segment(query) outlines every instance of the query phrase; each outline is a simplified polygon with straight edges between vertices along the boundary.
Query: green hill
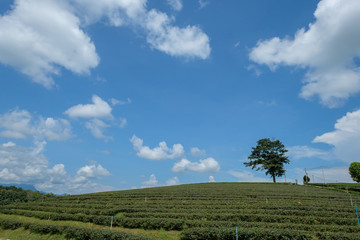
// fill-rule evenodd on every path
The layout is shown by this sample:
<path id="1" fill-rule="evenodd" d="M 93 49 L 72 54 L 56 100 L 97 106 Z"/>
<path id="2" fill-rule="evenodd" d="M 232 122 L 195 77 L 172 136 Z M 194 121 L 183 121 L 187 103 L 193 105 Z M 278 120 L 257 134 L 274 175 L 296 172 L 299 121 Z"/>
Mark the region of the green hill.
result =
<path id="1" fill-rule="evenodd" d="M 206 183 L 121 191 L 55 197 L 39 201 L 7 205 L 0 207 L 0 227 L 14 229 L 23 227 L 34 232 L 58 234 L 59 238 L 88 239 L 223 239 L 236 239 L 236 232 L 239 239 L 360 239 L 360 228 L 357 221 L 355 208 L 351 203 L 360 202 L 360 195 L 347 193 L 343 191 L 335 191 L 313 186 L 303 186 L 287 184 L 259 183 Z M 112 224 L 112 231 L 108 230 Z"/>

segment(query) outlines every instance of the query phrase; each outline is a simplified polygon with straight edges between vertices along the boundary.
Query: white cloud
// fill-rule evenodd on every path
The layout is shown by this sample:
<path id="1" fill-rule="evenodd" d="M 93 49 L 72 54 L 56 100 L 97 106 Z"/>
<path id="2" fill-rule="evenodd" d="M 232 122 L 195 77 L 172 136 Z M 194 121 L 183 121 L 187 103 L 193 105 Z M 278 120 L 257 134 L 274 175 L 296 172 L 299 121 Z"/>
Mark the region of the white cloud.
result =
<path id="1" fill-rule="evenodd" d="M 253 64 L 248 65 L 246 68 L 248 71 L 253 71 L 257 77 L 260 77 L 262 74 L 261 70 L 255 65 Z"/>
<path id="2" fill-rule="evenodd" d="M 288 156 L 296 160 L 306 158 L 318 158 L 327 160 L 330 159 L 334 158 L 333 153 L 329 151 L 326 151 L 319 149 L 306 146 L 293 146 L 287 148 L 289 152 L 288 151 Z"/>
<path id="3" fill-rule="evenodd" d="M 202 150 L 196 147 L 192 147 L 194 148 L 191 148 L 191 155 L 194 156 L 202 156 L 206 155 L 206 151 L 204 150 Z"/>
<path id="4" fill-rule="evenodd" d="M 120 118 L 120 122 L 119 126 L 120 128 L 124 128 L 127 124 L 127 119 L 125 118 Z"/>
<path id="5" fill-rule="evenodd" d="M 117 126 L 121 128 L 125 127 L 127 124 L 127 118 L 120 118 L 118 123 L 114 121 L 114 118 L 112 114 L 112 107 L 105 101 L 96 95 L 92 95 L 92 104 L 84 104 L 86 105 L 80 104 L 76 105 L 63 112 L 67 115 L 72 118 L 91 118 L 85 123 L 85 127 L 91 131 L 92 135 L 98 138 L 102 138 L 106 140 L 112 139 L 112 137 L 104 135 L 104 131 L 108 128 L 112 126 Z M 112 97 L 109 101 L 113 106 L 125 104 L 132 102 L 129 98 L 126 103 L 113 98 Z"/>
<path id="6" fill-rule="evenodd" d="M 37 139 L 41 139 L 45 138 L 49 140 L 58 140 L 56 141 L 67 140 L 73 136 L 70 123 L 64 119 L 59 119 L 38 117 L 34 118 L 28 111 L 24 110 L 17 110 L 17 109 L 1 115 L 0 116 L 0 136 L 3 137 L 19 139 L 24 139 L 31 136 Z"/>
<path id="7" fill-rule="evenodd" d="M 142 18 L 143 15 L 146 14 L 146 6 L 147 0 L 108 0 L 104 1 L 92 0 L 78 0 L 72 1 L 68 0 L 69 4 L 73 4 L 73 9 L 76 13 L 82 19 L 85 24 L 89 25 L 95 23 L 106 17 L 110 24 L 114 26 L 122 26 L 127 24 L 131 24 L 131 21 Z"/>
<path id="8" fill-rule="evenodd" d="M 195 26 L 187 26 L 184 28 L 180 28 L 176 26 L 171 26 L 171 20 L 166 14 L 153 9 L 148 12 L 146 17 L 146 21 L 142 24 L 148 33 L 147 38 L 148 43 L 154 48 L 164 52 L 172 56 L 197 57 L 203 59 L 205 59 L 209 57 L 211 50 L 209 43 L 209 38 L 199 27 Z"/>
<path id="9" fill-rule="evenodd" d="M 147 36 L 147 41 L 151 47 L 173 56 L 194 57 L 204 59 L 208 58 L 211 50 L 208 37 L 198 26 L 188 26 L 181 28 L 173 25 L 174 18 L 170 17 L 166 14 L 155 9 L 147 10 L 146 7 L 147 0 L 137 0 L 133 1 L 121 0 L 110 0 L 106 1 L 88 0 L 77 0 L 76 3 L 78 15 L 85 17 L 87 23 L 95 22 L 104 17 L 108 19 L 110 24 L 114 26 L 124 26 L 139 27 L 144 30 Z M 177 10 L 182 5 L 180 0 L 169 0 Z"/>
<path id="10" fill-rule="evenodd" d="M 108 170 L 107 170 L 104 168 L 99 164 L 97 165 L 93 164 L 91 165 L 87 165 L 81 168 L 77 171 L 77 176 L 82 176 L 87 178 L 88 179 L 92 179 L 97 178 L 103 176 L 109 176 L 111 175 Z"/>
<path id="11" fill-rule="evenodd" d="M 9 182 L 18 182 L 20 179 L 16 174 L 9 172 L 8 168 L 5 168 L 0 171 L 0 178 L 2 181 Z"/>
<path id="12" fill-rule="evenodd" d="M 97 67 L 99 60 L 94 43 L 81 28 L 105 19 L 108 24 L 114 26 L 127 26 L 137 29 L 142 29 L 147 36 L 147 40 L 151 47 L 173 56 L 195 57 L 205 59 L 210 55 L 209 37 L 197 26 L 188 26 L 181 28 L 173 25 L 174 18 L 170 18 L 166 14 L 153 9 L 146 10 L 146 0 L 108 0 L 104 1 L 92 0 L 16 0 L 9 11 L 0 17 L 0 62 L 10 66 L 30 77 L 33 81 L 50 89 L 55 83 L 52 77 L 60 74 L 62 67 L 77 74 L 89 74 L 91 69 Z M 181 9 L 181 0 L 172 0 L 176 9 Z"/>
<path id="13" fill-rule="evenodd" d="M 149 180 L 142 182 L 142 184 L 141 188 L 145 188 L 154 187 L 158 186 L 158 180 L 157 180 L 155 175 L 153 174 L 151 174 Z"/>
<path id="14" fill-rule="evenodd" d="M 17 145 L 13 142 L 10 141 L 1 145 L 4 147 L 13 147 Z"/>
<path id="15" fill-rule="evenodd" d="M 167 0 L 167 2 L 175 11 L 179 11 L 181 10 L 183 6 L 182 4 L 182 0 Z"/>
<path id="16" fill-rule="evenodd" d="M 238 180 L 238 182 L 271 182 L 273 181 L 269 178 L 256 177 L 252 172 L 248 171 L 235 171 L 231 170 L 230 172 L 229 170 L 229 174 L 237 178 Z"/>
<path id="17" fill-rule="evenodd" d="M 113 106 L 120 105 L 129 104 L 131 103 L 131 99 L 129 98 L 128 97 L 126 101 L 122 101 L 114 98 L 112 98 L 109 100 L 112 105 Z"/>
<path id="18" fill-rule="evenodd" d="M 177 176 L 176 176 L 172 178 L 167 180 L 166 183 L 167 186 L 178 185 L 180 184 L 180 182 Z"/>
<path id="19" fill-rule="evenodd" d="M 71 126 L 69 122 L 67 120 L 63 119 L 46 118 L 46 119 L 41 118 L 40 121 L 38 128 L 37 127 L 38 134 L 45 136 L 48 140 L 58 140 L 56 141 L 66 140 L 72 137 Z"/>
<path id="20" fill-rule="evenodd" d="M 99 119 L 93 119 L 85 123 L 85 127 L 89 129 L 93 135 L 94 136 L 97 138 L 102 138 L 106 140 L 111 140 L 112 138 L 112 137 L 104 135 L 104 131 L 109 127 L 111 126 L 107 124 L 106 123 Z"/>
<path id="21" fill-rule="evenodd" d="M 39 184 L 43 184 L 46 182 L 48 183 L 46 184 L 63 184 L 64 182 L 64 178 L 67 178 L 67 172 L 66 172 L 64 164 L 57 164 L 53 166 L 53 168 L 47 170 L 43 173 L 48 177 L 47 181 L 43 182 L 37 183 Z"/>
<path id="22" fill-rule="evenodd" d="M 134 147 L 134 149 L 139 157 L 151 160 L 155 160 L 172 159 L 182 157 L 184 154 L 184 149 L 182 145 L 180 144 L 174 144 L 172 148 L 173 149 L 168 148 L 166 142 L 160 142 L 158 147 L 156 147 L 152 149 L 147 146 L 143 146 L 143 140 L 134 135 L 133 136 L 130 140 Z"/>
<path id="23" fill-rule="evenodd" d="M 47 158 L 42 154 L 46 142 L 39 142 L 32 148 L 26 148 L 18 146 L 10 147 L 0 147 L 0 168 L 2 168 L 2 171 L 0 179 L 1 182 L 10 183 L 14 181 L 19 184 L 19 181 L 26 182 L 32 181 L 37 182 L 43 179 L 42 172 L 46 171 L 48 164 Z"/>
<path id="24" fill-rule="evenodd" d="M 209 176 L 209 182 L 211 183 L 216 182 L 214 176 Z"/>
<path id="25" fill-rule="evenodd" d="M 92 181 L 98 179 L 104 176 L 110 176 L 110 172 L 100 165 L 87 165 L 79 169 L 75 176 L 71 176 L 67 173 L 63 164 L 57 164 L 50 168 L 48 158 L 43 154 L 46 144 L 45 140 L 41 142 L 35 142 L 34 147 L 8 146 L 0 145 L 0 183 L 19 184 L 23 184 L 23 183 L 35 185 L 36 188 L 42 191 L 50 191 L 54 193 L 81 193 L 98 191 L 111 190 L 108 186 L 103 186 Z"/>
<path id="26" fill-rule="evenodd" d="M 357 0 L 350 0 L 346 1 L 338 0 L 321 0 L 314 14 L 316 20 L 306 28 L 302 28 L 296 32 L 294 38 L 288 38 L 280 39 L 278 36 L 268 40 L 259 41 L 250 53 L 250 59 L 259 64 L 266 64 L 273 70 L 282 65 L 286 65 L 304 68 L 308 71 L 304 81 L 305 83 L 300 94 L 304 99 L 309 99 L 314 96 L 318 96 L 322 104 L 332 107 L 336 107 L 343 103 L 346 99 L 360 91 L 360 71 L 354 60 L 360 57 L 360 31 L 357 24 L 360 20 L 360 2 Z"/>
<path id="27" fill-rule="evenodd" d="M 190 162 L 190 161 L 186 159 L 182 159 L 181 161 L 175 163 L 172 169 L 173 172 L 182 173 L 189 171 L 200 172 L 216 172 L 220 171 L 220 166 L 216 160 L 212 158 L 207 158 L 203 160 L 201 160 L 198 162 Z"/>
<path id="28" fill-rule="evenodd" d="M 340 159 L 346 162 L 350 162 L 357 161 L 360 154 L 360 150 L 358 146 L 360 146 L 360 110 L 352 112 L 348 112 L 343 118 L 338 119 L 334 127 L 334 131 L 332 131 L 316 137 L 312 142 L 319 143 L 325 143 L 334 146 L 333 153 Z"/>
<path id="29" fill-rule="evenodd" d="M 32 134 L 33 130 L 32 123 L 31 125 L 32 118 L 31 114 L 28 111 L 24 110 L 13 110 L 13 111 L 0 115 L 0 126 L 2 129 L 1 133 L 0 131 L 0 136 L 5 137 L 11 138 L 22 139 L 26 138 L 26 136 Z"/>
<path id="30" fill-rule="evenodd" d="M 59 66 L 63 67 L 75 73 L 80 74 L 89 73 L 90 69 L 97 66 L 99 62 L 99 58 L 96 53 L 94 45 L 89 38 L 80 28 L 80 22 L 77 16 L 70 12 L 68 7 L 65 1 L 45 0 L 17 0 L 13 5 L 12 9 L 2 16 L 0 16 L 0 62 L 13 67 L 26 75 L 30 76 L 33 81 L 49 88 L 55 85 L 51 75 L 57 75 L 61 72 Z"/>
<path id="31" fill-rule="evenodd" d="M 209 0 L 198 0 L 199 5 L 200 9 L 201 9 L 207 6 L 210 2 Z"/>
<path id="32" fill-rule="evenodd" d="M 70 108 L 64 112 L 70 117 L 75 118 L 79 117 L 84 118 L 112 118 L 112 114 L 111 113 L 112 109 L 107 102 L 103 100 L 99 97 L 97 95 L 93 95 L 92 98 L 92 104 L 87 104 L 85 105 L 79 104 Z"/>

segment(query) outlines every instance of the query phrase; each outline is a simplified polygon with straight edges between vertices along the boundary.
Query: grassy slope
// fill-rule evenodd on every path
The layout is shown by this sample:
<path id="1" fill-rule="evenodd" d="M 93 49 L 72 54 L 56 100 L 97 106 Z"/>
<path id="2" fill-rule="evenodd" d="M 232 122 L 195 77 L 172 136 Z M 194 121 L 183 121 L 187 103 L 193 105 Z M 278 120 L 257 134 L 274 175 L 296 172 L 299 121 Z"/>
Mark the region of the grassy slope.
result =
<path id="1" fill-rule="evenodd" d="M 213 183 L 209 184 L 195 184 L 145 189 L 132 190 L 113 192 L 108 192 L 61 197 L 42 202 L 51 206 L 58 204 L 65 206 L 87 206 L 86 204 L 98 204 L 106 209 L 116 207 L 120 208 L 125 206 L 138 212 L 118 212 L 117 215 L 132 217 L 138 214 L 147 214 L 156 217 L 160 214 L 169 214 L 176 218 L 180 217 L 184 212 L 188 212 L 192 217 L 198 215 L 202 221 L 211 223 L 213 220 L 206 218 L 208 213 L 216 214 L 220 211 L 226 211 L 226 214 L 233 214 L 235 210 L 239 214 L 257 214 L 256 211 L 263 210 L 265 215 L 270 215 L 275 212 L 273 208 L 287 211 L 291 211 L 290 214 L 296 214 L 297 211 L 303 211 L 304 215 L 309 215 L 309 212 L 314 211 L 314 216 L 309 217 L 317 218 L 316 213 L 327 214 L 326 211 L 336 207 L 342 211 L 342 208 L 352 212 L 348 196 L 345 192 L 333 191 L 314 187 L 298 186 L 285 184 L 249 183 Z M 113 230 L 125 231 L 154 237 L 160 239 L 179 239 L 180 231 L 175 231 L 132 229 L 128 229 L 114 226 Z M 83 227 L 109 229 L 105 226 L 99 226 L 94 224 L 70 221 L 54 221 L 42 220 L 22 216 L 8 215 L 0 214 L 0 217 L 21 219 L 23 221 L 28 221 L 53 222 L 53 224 L 67 225 L 75 225 Z M 264 222 L 260 224 L 282 228 L 292 224 L 293 227 L 301 226 L 302 223 L 291 222 L 285 223 L 278 223 Z M 334 214 L 343 214 L 335 212 L 328 212 L 329 218 Z M 353 214 L 344 213 L 344 217 L 351 218 Z M 360 201 L 360 196 L 353 196 L 354 200 Z M 303 217 L 301 212 L 296 219 Z M 320 224 L 319 228 L 328 225 Z M 5 233 L 12 233 L 6 229 Z M 352 226 L 356 226 L 355 220 Z M 205 217 L 201 218 L 203 213 Z M 256 225 L 253 229 L 257 229 Z"/>

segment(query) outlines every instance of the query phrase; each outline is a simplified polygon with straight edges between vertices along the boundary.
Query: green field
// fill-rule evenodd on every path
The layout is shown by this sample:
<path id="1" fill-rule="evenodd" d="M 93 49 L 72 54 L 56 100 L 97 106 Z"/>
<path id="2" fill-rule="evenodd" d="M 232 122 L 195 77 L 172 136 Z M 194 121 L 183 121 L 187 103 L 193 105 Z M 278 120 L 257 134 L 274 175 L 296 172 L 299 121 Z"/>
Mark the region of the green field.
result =
<path id="1" fill-rule="evenodd" d="M 239 239 L 360 239 L 360 228 L 357 221 L 355 208 L 351 203 L 360 202 L 360 195 L 346 192 L 340 189 L 336 191 L 327 189 L 322 186 L 303 186 L 287 184 L 257 183 L 206 183 L 121 191 L 56 197 L 33 202 L 5 205 L 0 207 L 0 226 L 4 229 L 10 229 L 25 233 L 41 233 L 54 238 L 32 238 L 36 239 L 158 239 L 236 239 L 236 226 Z M 5 237 L 0 231 L 1 239 Z"/>

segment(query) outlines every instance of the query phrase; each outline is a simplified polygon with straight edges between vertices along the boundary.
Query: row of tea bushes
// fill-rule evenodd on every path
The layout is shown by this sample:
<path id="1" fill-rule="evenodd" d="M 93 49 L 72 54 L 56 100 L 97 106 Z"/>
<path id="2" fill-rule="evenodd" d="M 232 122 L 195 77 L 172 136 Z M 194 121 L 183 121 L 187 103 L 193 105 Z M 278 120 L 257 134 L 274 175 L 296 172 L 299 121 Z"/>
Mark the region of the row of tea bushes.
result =
<path id="1" fill-rule="evenodd" d="M 70 226 L 66 226 L 54 225 L 50 223 L 45 224 L 43 223 L 37 223 L 25 222 L 3 218 L 0 218 L 0 227 L 3 229 L 10 229 L 14 230 L 22 227 L 31 231 L 42 234 L 65 234 L 66 239 L 87 240 L 112 239 L 115 240 L 153 240 L 155 239 L 139 235 L 123 232 L 106 230 L 85 228 L 76 227 Z"/>
<path id="2" fill-rule="evenodd" d="M 320 240 L 360 240 L 360 234 L 355 234 L 331 233 L 327 232 L 317 233 L 314 235 L 310 233 L 302 231 L 271 229 L 239 229 L 236 233 L 236 228 L 228 229 L 202 228 L 192 228 L 182 232 L 181 236 L 181 240 L 206 240 L 210 239 L 215 240 L 232 240 L 236 239 L 236 234 L 237 233 L 238 239 L 247 240 L 311 240 L 315 239 Z"/>

